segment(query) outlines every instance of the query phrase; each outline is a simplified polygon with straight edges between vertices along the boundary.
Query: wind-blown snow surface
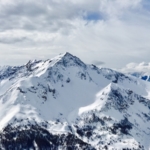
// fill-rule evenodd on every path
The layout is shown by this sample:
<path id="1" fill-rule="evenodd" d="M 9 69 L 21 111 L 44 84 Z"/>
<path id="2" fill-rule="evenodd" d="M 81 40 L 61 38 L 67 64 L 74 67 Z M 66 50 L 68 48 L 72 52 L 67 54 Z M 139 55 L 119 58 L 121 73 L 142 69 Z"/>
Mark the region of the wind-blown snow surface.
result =
<path id="1" fill-rule="evenodd" d="M 123 74 L 110 69 L 102 68 L 100 69 L 93 65 L 86 65 L 78 58 L 67 53 L 58 56 L 52 59 L 44 61 L 29 61 L 26 65 L 15 67 L 6 66 L 0 68 L 0 141 L 0 149 L 12 149 L 12 147 L 18 149 L 90 149 L 117 149 L 119 150 L 124 148 L 137 149 L 142 149 L 146 150 L 150 149 L 150 83 L 141 80 L 131 76 L 127 76 Z"/>

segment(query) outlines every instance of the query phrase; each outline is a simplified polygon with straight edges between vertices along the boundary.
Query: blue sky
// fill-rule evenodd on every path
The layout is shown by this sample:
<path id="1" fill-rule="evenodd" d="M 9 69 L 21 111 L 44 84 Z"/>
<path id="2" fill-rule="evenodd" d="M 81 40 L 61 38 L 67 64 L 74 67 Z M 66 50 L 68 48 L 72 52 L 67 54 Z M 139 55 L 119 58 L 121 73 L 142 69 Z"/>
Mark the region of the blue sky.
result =
<path id="1" fill-rule="evenodd" d="M 102 65 L 106 67 L 117 68 L 123 68 L 127 64 L 133 62 L 138 64 L 142 62 L 149 62 L 150 50 L 150 0 L 71 0 L 19 0 L 0 0 L 0 65 L 18 65 L 25 64 L 30 59 L 46 59 L 67 51 L 80 58 L 87 63 L 92 64 Z"/>

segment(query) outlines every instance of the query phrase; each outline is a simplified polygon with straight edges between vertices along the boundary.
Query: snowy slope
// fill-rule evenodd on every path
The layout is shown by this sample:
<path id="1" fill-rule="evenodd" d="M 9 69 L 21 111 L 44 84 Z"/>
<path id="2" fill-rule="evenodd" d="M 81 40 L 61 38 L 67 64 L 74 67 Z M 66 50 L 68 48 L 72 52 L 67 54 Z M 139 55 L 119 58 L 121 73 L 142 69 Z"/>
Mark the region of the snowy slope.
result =
<path id="1" fill-rule="evenodd" d="M 68 53 L 57 55 L 55 58 L 44 61 L 38 61 L 36 60 L 30 61 L 25 65 L 17 67 L 6 66 L 0 68 L 0 128 L 1 132 L 0 137 L 0 149 L 10 149 L 15 146 L 17 150 L 21 148 L 28 149 L 82 149 L 115 149 L 131 148 L 148 150 L 150 147 L 150 100 L 150 83 L 143 81 L 132 76 L 128 76 L 110 69 L 104 68 L 98 68 L 93 65 L 88 65 L 84 63 L 78 58 Z M 68 144 L 70 137 L 73 140 Z M 24 144 L 21 142 L 24 140 Z"/>

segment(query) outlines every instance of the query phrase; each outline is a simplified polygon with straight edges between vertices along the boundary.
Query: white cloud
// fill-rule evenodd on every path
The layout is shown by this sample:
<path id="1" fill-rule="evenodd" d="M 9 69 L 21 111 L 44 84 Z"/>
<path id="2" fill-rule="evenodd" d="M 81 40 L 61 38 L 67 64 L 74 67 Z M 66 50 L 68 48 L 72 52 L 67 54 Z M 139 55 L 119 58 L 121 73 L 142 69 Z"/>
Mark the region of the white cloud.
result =
<path id="1" fill-rule="evenodd" d="M 141 0 L 101 0 L 100 3 L 101 1 L 100 6 L 100 10 L 105 13 L 110 17 L 114 17 L 118 16 L 117 17 L 122 15 L 127 12 L 130 8 L 131 10 L 133 9 L 137 9 L 135 8 L 139 7 Z"/>
<path id="2" fill-rule="evenodd" d="M 68 51 L 73 54 L 76 55 L 88 63 L 97 62 L 105 62 L 104 66 L 113 67 L 120 67 L 134 60 L 135 62 L 148 61 L 150 53 L 150 30 L 149 26 L 150 22 L 149 15 L 149 11 L 143 6 L 144 0 L 97 0 L 93 1 L 89 0 L 40 0 L 37 1 L 33 0 L 0 0 L 0 25 L 0 65 L 11 64 L 20 64 L 24 63 L 30 59 L 46 59 L 63 52 Z"/>
<path id="3" fill-rule="evenodd" d="M 149 63 L 143 62 L 141 63 L 137 64 L 139 63 L 130 63 L 125 66 L 125 67 L 120 70 L 121 71 L 125 73 L 146 73 L 150 74 L 150 61 Z"/>

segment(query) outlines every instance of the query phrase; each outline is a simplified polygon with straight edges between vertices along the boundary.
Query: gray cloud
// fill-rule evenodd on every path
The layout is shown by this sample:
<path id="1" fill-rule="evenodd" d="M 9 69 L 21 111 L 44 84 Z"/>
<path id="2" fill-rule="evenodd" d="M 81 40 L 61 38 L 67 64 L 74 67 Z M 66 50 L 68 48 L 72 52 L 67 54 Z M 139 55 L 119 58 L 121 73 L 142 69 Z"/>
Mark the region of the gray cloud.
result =
<path id="1" fill-rule="evenodd" d="M 80 18 L 82 18 L 90 16 L 90 12 L 92 13 L 97 11 L 98 14 L 98 6 L 94 5 L 93 9 L 93 5 L 90 7 L 86 7 L 85 2 L 81 5 L 77 3 L 77 4 L 72 3 L 71 1 L 67 1 L 59 2 L 51 0 L 47 1 L 47 0 L 42 1 L 42 0 L 37 1 L 33 0 L 34 1 L 23 1 L 25 2 L 19 1 L 14 1 L 13 3 L 9 3 L 4 5 L 1 5 L 0 10 L 1 8 L 0 19 L 0 24 L 2 25 L 0 29 L 1 31 L 5 30 L 14 29 L 35 30 L 40 31 L 55 31 L 59 29 L 64 27 L 67 28 L 72 26 L 70 22 L 68 21 L 73 21 L 73 19 Z M 97 9 L 95 11 L 94 8 L 95 8 Z"/>
<path id="2" fill-rule="evenodd" d="M 0 43 L 5 44 L 12 44 L 24 42 L 28 40 L 26 37 L 22 37 L 18 38 L 0 38 Z"/>
<path id="3" fill-rule="evenodd" d="M 100 66 L 105 64 L 105 62 L 94 60 L 96 61 L 91 62 L 95 65 Z"/>
<path id="4" fill-rule="evenodd" d="M 88 63 L 93 63 L 94 60 L 101 60 L 94 63 L 98 65 L 102 65 L 101 59 L 105 61 L 104 66 L 108 65 L 110 67 L 120 67 L 130 62 L 134 59 L 135 62 L 139 62 L 144 61 L 148 61 L 150 52 L 149 53 L 150 43 L 149 44 L 150 36 L 150 27 L 149 29 L 150 20 L 149 16 L 150 12 L 147 8 L 146 2 L 150 5 L 150 1 L 138 0 L 106 0 L 97 0 L 93 1 L 89 0 L 38 0 L 39 1 L 31 0 L 0 0 L 0 49 L 0 65 L 9 64 L 14 64 L 21 63 L 21 60 L 27 60 L 33 58 L 46 59 L 54 56 L 62 52 L 68 51 L 80 57 L 84 61 Z M 13 61 L 11 58 L 13 53 Z"/>
<path id="5" fill-rule="evenodd" d="M 29 2 L 23 2 L 19 1 L 21 2 L 15 2 L 17 3 L 7 5 L 3 8 L 2 9 L 3 13 L 5 13 L 5 16 L 9 14 L 9 15 L 14 16 L 25 16 L 36 17 L 38 16 L 46 13 L 46 9 L 37 3 Z"/>

